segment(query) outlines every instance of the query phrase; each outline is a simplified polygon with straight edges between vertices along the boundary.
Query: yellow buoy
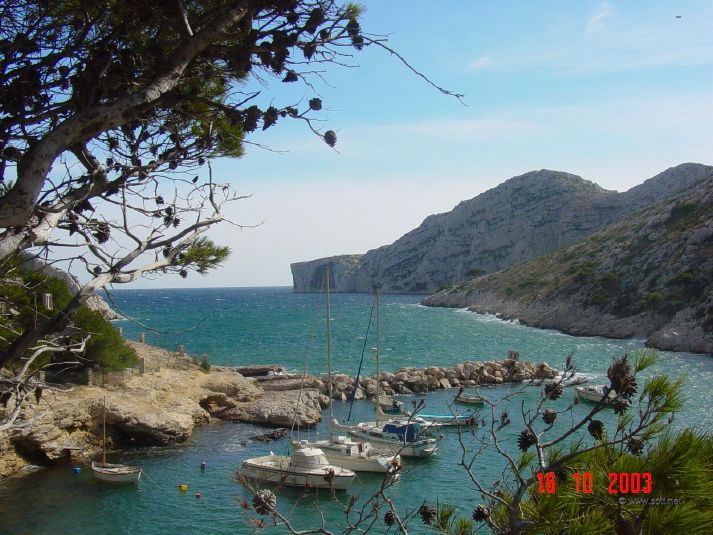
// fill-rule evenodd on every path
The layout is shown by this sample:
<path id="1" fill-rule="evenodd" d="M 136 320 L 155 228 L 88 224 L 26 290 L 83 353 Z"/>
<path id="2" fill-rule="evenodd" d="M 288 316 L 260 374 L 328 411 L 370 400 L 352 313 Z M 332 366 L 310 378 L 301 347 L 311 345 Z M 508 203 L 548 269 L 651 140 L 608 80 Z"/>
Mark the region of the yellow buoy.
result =
<path id="1" fill-rule="evenodd" d="M 186 484 L 180 484 L 179 486 L 179 490 L 182 492 L 186 492 L 188 489 L 188 485 Z"/>

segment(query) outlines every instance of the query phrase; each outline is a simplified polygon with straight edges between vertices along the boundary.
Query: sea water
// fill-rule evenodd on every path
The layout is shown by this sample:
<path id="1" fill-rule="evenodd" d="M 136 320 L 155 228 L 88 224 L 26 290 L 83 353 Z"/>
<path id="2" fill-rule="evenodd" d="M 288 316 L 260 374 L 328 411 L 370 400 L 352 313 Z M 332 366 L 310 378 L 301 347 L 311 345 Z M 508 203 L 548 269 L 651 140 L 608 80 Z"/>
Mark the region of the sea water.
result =
<path id="1" fill-rule="evenodd" d="M 199 428 L 188 442 L 167 448 L 142 449 L 125 453 L 119 458 L 145 469 L 139 486 L 106 486 L 93 480 L 88 466 L 75 475 L 69 466 L 50 469 L 0 483 L 0 534 L 193 534 L 252 533 L 254 513 L 245 513 L 238 503 L 252 496 L 236 482 L 235 472 L 243 459 L 270 453 L 287 453 L 286 439 L 265 445 L 249 439 L 266 430 L 253 425 L 221 422 Z M 111 293 L 114 305 L 132 321 L 115 322 L 129 339 L 136 339 L 142 331 L 148 342 L 174 351 L 181 343 L 188 353 L 208 357 L 212 364 L 235 365 L 274 363 L 296 372 L 305 368 L 316 374 L 326 372 L 324 295 L 294 293 L 288 288 L 118 290 Z M 643 348 L 643 341 L 568 336 L 554 331 L 529 328 L 516 323 L 454 309 L 427 308 L 419 305 L 419 296 L 381 296 L 381 370 L 392 371 L 404 366 L 452 365 L 467 360 L 493 360 L 505 358 L 509 350 L 519 351 L 522 360 L 561 366 L 571 353 L 579 370 L 595 383 L 604 383 L 611 358 Z M 402 513 L 415 510 L 423 503 L 453 503 L 465 517 L 481 500 L 462 465 L 462 449 L 455 433 L 445 432 L 436 457 L 419 460 L 407 459 L 404 475 L 388 492 Z M 354 375 L 364 351 L 364 373 L 374 374 L 374 317 L 367 337 L 373 297 L 365 294 L 332 294 L 333 370 Z M 713 358 L 707 355 L 661 352 L 659 363 L 646 374 L 686 375 L 684 410 L 674 419 L 674 425 L 713 430 Z M 346 524 L 340 507 L 324 492 L 307 495 L 283 489 L 278 496 L 278 507 L 300 528 L 319 526 L 321 508 L 330 526 L 339 533 Z M 503 478 L 503 460 L 489 451 L 473 463 L 472 474 L 486 485 Z M 503 403 L 497 411 L 508 409 L 513 423 L 504 431 L 507 450 L 517 456 L 516 438 L 522 427 L 518 403 Z M 412 398 L 425 401 L 427 412 L 446 412 L 455 392 L 446 390 Z M 362 474 L 349 493 L 360 496 L 359 506 L 379 485 L 379 476 Z M 370 402 L 355 402 L 352 420 L 372 419 L 373 411 Z M 507 393 L 506 385 L 481 390 L 484 396 L 495 401 Z M 350 409 L 346 403 L 334 403 L 334 413 L 342 420 Z M 539 389 L 527 388 L 523 396 L 527 403 L 538 399 Z M 411 533 L 423 532 L 418 516 L 410 524 Z M 569 392 L 554 405 L 562 409 L 571 400 Z M 325 422 L 308 436 L 326 435 Z M 187 483 L 189 491 L 181 493 L 178 486 Z M 377 524 L 375 534 L 384 529 Z"/>

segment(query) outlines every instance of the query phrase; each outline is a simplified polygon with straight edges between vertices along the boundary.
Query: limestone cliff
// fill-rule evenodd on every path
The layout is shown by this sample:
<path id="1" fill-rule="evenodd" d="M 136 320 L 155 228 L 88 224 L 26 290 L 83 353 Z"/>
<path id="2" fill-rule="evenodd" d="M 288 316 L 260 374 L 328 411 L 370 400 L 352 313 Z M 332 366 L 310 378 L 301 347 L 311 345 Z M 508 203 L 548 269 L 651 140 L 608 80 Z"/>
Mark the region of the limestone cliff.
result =
<path id="1" fill-rule="evenodd" d="M 578 243 L 555 252 L 496 273 L 468 280 L 424 299 L 421 303 L 432 306 L 469 307 L 472 311 L 497 314 L 504 318 L 516 318 L 531 326 L 557 329 L 572 334 L 646 338 L 649 345 L 667 350 L 713 353 L 713 183 L 709 180 L 688 189 L 686 194 L 673 195 Z"/>
<path id="2" fill-rule="evenodd" d="M 318 292 L 322 290 L 325 271 L 329 267 L 330 279 L 330 288 L 337 292 L 358 292 L 356 277 L 360 267 L 363 255 L 343 255 L 310 261 L 290 264 L 293 276 L 293 288 L 299 292 Z"/>
<path id="3" fill-rule="evenodd" d="M 319 290 L 324 269 L 329 264 L 334 274 L 331 286 L 335 291 L 352 292 L 369 292 L 377 281 L 382 284 L 383 291 L 391 293 L 431 293 L 443 287 L 478 274 L 492 273 L 542 255 L 578 241 L 655 202 L 711 179 L 712 167 L 688 163 L 669 169 L 624 193 L 605 190 L 593 183 L 573 174 L 547 170 L 534 171 L 512 178 L 500 185 L 458 205 L 450 212 L 430 216 L 417 228 L 404 235 L 392 244 L 372 250 L 363 255 L 339 256 L 291 264 L 295 291 L 306 292 Z"/>

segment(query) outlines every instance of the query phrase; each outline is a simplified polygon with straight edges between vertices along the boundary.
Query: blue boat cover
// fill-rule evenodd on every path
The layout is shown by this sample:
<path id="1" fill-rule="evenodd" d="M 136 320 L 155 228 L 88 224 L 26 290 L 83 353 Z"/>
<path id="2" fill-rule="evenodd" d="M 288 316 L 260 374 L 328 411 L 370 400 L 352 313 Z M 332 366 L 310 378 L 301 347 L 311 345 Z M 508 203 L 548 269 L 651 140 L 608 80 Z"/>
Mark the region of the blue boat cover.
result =
<path id="1" fill-rule="evenodd" d="M 405 439 L 406 442 L 412 442 L 418 439 L 419 427 L 415 424 L 412 423 L 407 425 L 400 424 L 386 423 L 381 431 L 385 432 L 397 434 L 401 439 Z"/>

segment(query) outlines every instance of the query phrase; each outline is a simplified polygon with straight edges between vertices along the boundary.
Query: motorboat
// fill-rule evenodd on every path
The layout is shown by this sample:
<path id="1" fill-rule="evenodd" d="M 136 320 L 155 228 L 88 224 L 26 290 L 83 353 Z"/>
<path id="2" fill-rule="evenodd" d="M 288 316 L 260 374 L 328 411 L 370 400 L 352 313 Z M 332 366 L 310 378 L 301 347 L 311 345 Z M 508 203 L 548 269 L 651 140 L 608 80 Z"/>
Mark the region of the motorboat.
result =
<path id="1" fill-rule="evenodd" d="M 476 422 L 475 413 L 465 414 L 440 414 L 418 413 L 418 417 L 427 424 L 445 427 L 472 425 Z"/>
<path id="2" fill-rule="evenodd" d="M 321 449 L 330 463 L 356 472 L 369 472 L 386 473 L 399 462 L 398 455 L 384 453 L 377 450 L 368 442 L 358 442 L 345 435 L 333 435 L 328 439 L 312 441 L 304 440 L 291 440 L 292 446 L 296 449 L 302 449 L 315 447 Z"/>
<path id="3" fill-rule="evenodd" d="M 574 387 L 575 393 L 575 398 L 578 399 L 591 402 L 598 403 L 606 396 L 605 403 L 610 403 L 617 396 L 616 392 L 605 385 L 583 385 Z"/>
<path id="4" fill-rule="evenodd" d="M 309 447 L 295 450 L 291 455 L 286 456 L 276 455 L 271 452 L 269 455 L 244 460 L 238 472 L 239 476 L 247 479 L 265 483 L 310 488 L 328 488 L 336 490 L 346 490 L 355 478 L 355 472 L 330 463 L 321 449 Z"/>
<path id="5" fill-rule="evenodd" d="M 483 405 L 486 399 L 479 395 L 475 394 L 470 394 L 462 392 L 455 397 L 455 401 L 458 403 L 472 405 Z"/>

